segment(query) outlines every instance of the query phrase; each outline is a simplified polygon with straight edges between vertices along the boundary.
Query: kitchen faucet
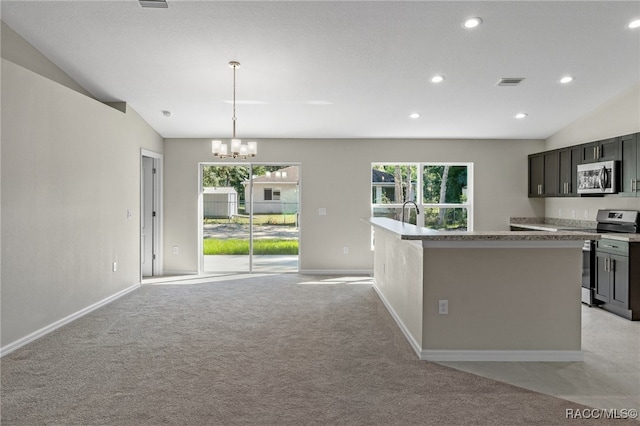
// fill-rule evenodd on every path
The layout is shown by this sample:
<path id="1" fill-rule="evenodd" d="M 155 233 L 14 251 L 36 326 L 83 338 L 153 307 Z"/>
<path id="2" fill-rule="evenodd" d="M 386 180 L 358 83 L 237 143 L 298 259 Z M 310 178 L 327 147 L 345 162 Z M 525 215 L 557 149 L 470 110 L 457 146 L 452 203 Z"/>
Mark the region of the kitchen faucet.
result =
<path id="1" fill-rule="evenodd" d="M 405 206 L 410 203 L 412 203 L 415 207 L 416 211 L 416 215 L 418 215 L 420 213 L 419 209 L 417 205 L 414 201 L 409 200 L 409 201 L 404 202 L 402 206 L 402 218 L 401 220 L 404 224 L 405 220 Z"/>

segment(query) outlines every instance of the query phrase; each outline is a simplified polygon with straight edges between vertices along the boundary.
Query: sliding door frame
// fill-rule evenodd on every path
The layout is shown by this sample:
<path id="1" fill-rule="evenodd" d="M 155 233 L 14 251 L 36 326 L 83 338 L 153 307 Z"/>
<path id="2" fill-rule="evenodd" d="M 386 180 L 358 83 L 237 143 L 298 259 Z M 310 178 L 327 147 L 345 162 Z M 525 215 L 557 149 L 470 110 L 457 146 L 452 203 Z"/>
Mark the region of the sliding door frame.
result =
<path id="1" fill-rule="evenodd" d="M 249 217 L 249 273 L 253 273 L 253 233 L 254 229 L 253 216 L 253 170 L 254 166 L 284 166 L 282 167 L 294 166 L 298 167 L 298 254 L 297 271 L 294 273 L 300 273 L 301 246 L 301 232 L 302 216 L 301 212 L 302 194 L 302 182 L 301 163 L 291 162 L 230 162 L 226 163 L 218 162 L 198 162 L 198 206 L 197 210 L 198 220 L 198 268 L 199 274 L 204 274 L 204 256 L 203 249 L 204 231 L 203 226 L 204 208 L 203 185 L 203 170 L 205 166 L 237 166 L 249 168 L 249 195 L 245 194 L 245 205 L 250 202 L 251 206 Z M 236 271 L 245 273 L 248 271 Z"/>

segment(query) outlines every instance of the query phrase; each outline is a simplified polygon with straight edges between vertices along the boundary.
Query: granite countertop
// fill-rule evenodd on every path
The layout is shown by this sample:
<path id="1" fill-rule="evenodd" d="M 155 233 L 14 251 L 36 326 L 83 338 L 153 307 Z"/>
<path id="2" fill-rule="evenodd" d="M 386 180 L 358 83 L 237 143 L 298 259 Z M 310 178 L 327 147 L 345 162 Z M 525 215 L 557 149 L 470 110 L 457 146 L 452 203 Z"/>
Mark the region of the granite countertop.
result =
<path id="1" fill-rule="evenodd" d="M 539 241 L 544 240 L 549 241 L 596 240 L 602 237 L 598 234 L 594 234 L 557 230 L 553 232 L 539 232 L 539 230 L 525 231 L 493 231 L 475 232 L 453 231 L 439 231 L 421 227 L 387 218 L 365 218 L 364 221 L 377 228 L 381 228 L 393 233 L 397 234 L 400 239 L 407 240 L 440 241 L 486 241 L 490 240 L 499 241 Z"/>
<path id="2" fill-rule="evenodd" d="M 562 224 L 564 223 L 545 223 L 543 219 L 537 218 L 521 220 L 523 218 L 512 218 L 509 225 L 512 226 L 524 229 L 530 229 L 533 231 L 548 231 L 546 232 L 576 233 L 585 234 L 579 229 L 591 228 L 595 229 L 596 225 L 595 223 L 591 225 L 576 226 L 572 223 Z M 601 234 L 590 234 L 599 236 L 599 238 L 585 238 L 588 239 L 600 239 L 604 238 L 609 239 L 628 242 L 640 242 L 640 234 L 608 233 L 603 233 Z"/>

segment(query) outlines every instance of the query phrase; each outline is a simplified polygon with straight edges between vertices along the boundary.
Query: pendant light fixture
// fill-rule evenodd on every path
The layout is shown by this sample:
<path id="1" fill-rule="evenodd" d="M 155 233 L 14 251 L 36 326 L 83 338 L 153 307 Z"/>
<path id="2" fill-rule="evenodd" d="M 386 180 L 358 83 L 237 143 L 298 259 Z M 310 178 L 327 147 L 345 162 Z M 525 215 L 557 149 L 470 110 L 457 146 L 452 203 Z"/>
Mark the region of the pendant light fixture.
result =
<path id="1" fill-rule="evenodd" d="M 236 61 L 232 61 L 228 64 L 233 70 L 233 113 L 232 122 L 233 128 L 230 151 L 228 145 L 219 140 L 212 140 L 212 152 L 215 157 L 222 158 L 226 158 L 228 157 L 245 159 L 251 157 L 255 157 L 257 153 L 257 142 L 249 142 L 243 145 L 241 140 L 236 138 L 236 124 L 237 120 L 236 113 L 236 70 L 240 67 L 240 63 Z"/>

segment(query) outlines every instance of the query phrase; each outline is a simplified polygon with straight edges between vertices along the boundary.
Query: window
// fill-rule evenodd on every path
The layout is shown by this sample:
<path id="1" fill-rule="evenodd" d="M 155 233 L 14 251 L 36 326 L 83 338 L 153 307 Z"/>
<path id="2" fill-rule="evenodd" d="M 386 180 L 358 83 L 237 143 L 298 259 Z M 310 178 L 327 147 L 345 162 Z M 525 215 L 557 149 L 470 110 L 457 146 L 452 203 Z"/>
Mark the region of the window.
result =
<path id="1" fill-rule="evenodd" d="M 470 165 L 466 164 L 423 164 L 422 169 L 423 195 L 422 204 L 424 208 L 424 217 L 423 226 L 434 229 L 440 229 L 450 231 L 456 230 L 465 231 L 469 230 L 469 220 L 470 200 L 468 180 Z"/>
<path id="2" fill-rule="evenodd" d="M 418 206 L 420 213 L 416 214 L 416 208 L 405 208 L 405 221 L 429 228 L 446 231 L 469 231 L 473 230 L 472 202 L 473 196 L 472 175 L 473 163 L 373 163 L 372 168 L 372 187 L 371 191 L 372 207 L 372 217 L 386 217 L 402 220 L 402 204 L 407 201 L 414 201 Z"/>
<path id="3" fill-rule="evenodd" d="M 264 191 L 264 201 L 276 201 L 280 200 L 280 195 L 281 193 L 279 188 L 265 188 Z"/>

